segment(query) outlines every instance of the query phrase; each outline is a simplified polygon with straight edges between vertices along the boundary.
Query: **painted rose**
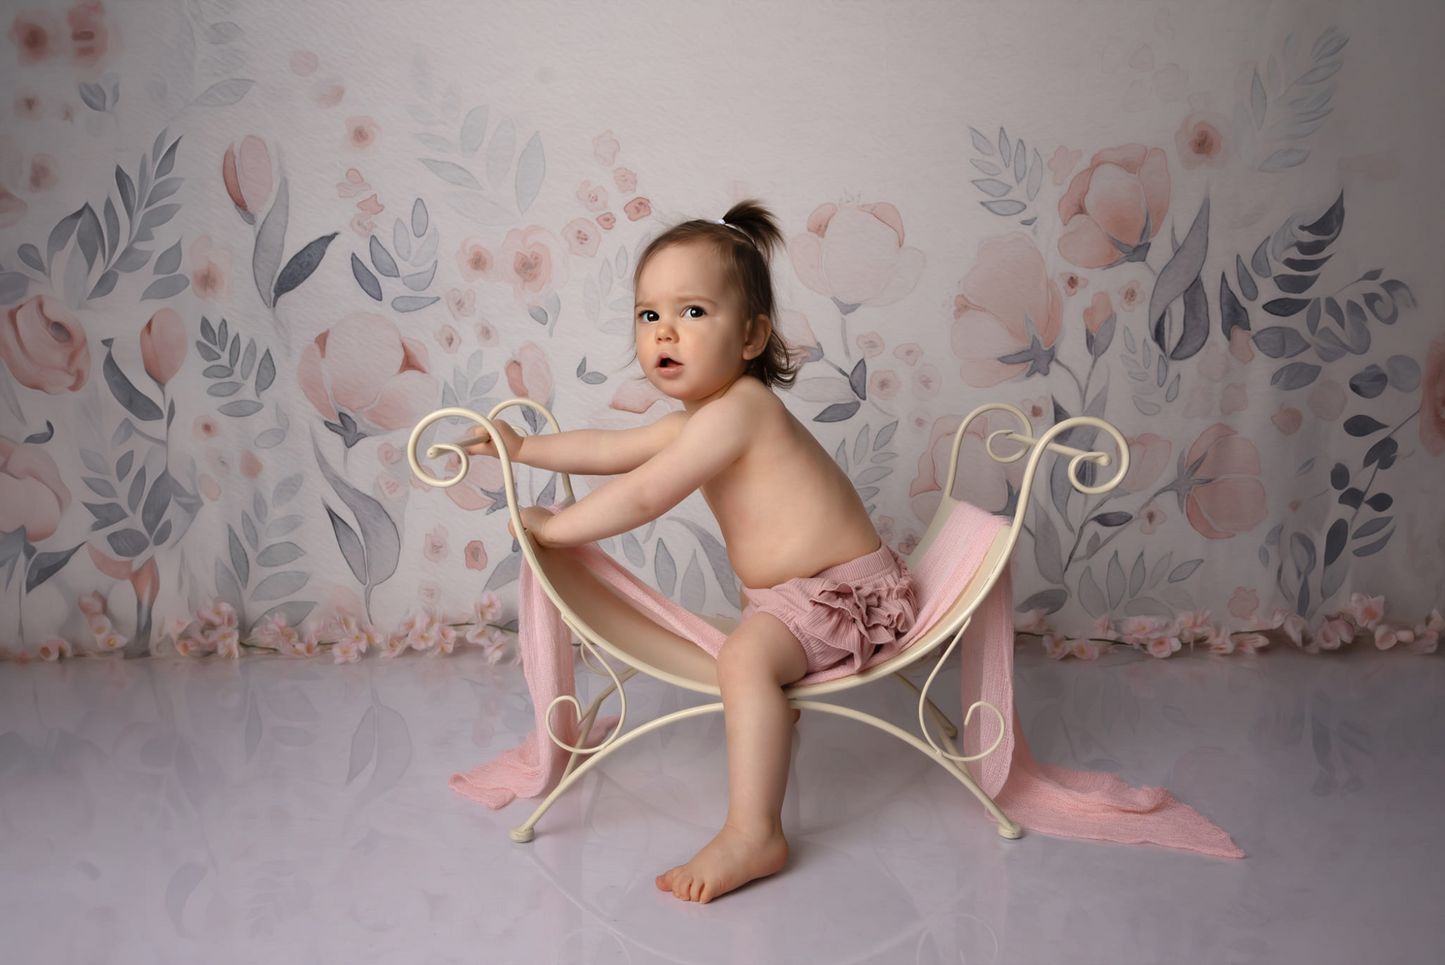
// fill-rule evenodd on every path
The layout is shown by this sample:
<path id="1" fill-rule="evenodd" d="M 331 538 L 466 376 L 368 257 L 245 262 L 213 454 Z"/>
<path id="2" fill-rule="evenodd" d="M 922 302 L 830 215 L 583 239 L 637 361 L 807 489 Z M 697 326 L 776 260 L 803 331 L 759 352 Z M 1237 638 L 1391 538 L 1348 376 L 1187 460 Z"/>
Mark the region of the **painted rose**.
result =
<path id="1" fill-rule="evenodd" d="M 50 14 L 37 10 L 29 9 L 17 13 L 10 28 L 9 37 L 16 46 L 20 65 L 30 66 L 41 62 L 58 53 L 61 48 L 58 24 Z"/>
<path id="2" fill-rule="evenodd" d="M 557 237 L 541 226 L 531 226 L 525 229 L 510 229 L 497 252 L 495 259 L 486 276 L 490 281 L 510 283 L 516 299 L 528 306 L 539 306 L 554 288 L 564 286 L 568 275 L 566 259 L 559 256 L 565 247 Z"/>
<path id="3" fill-rule="evenodd" d="M 597 216 L 596 223 L 604 230 L 610 230 L 616 225 L 616 216 L 610 212 L 603 212 Z"/>
<path id="4" fill-rule="evenodd" d="M 562 230 L 562 237 L 566 241 L 570 254 L 588 257 L 593 257 L 596 253 L 600 240 L 600 235 L 595 225 L 591 220 L 584 218 L 577 218 L 567 224 Z"/>
<path id="5" fill-rule="evenodd" d="M 631 193 L 635 191 L 638 183 L 636 174 L 629 169 L 623 167 L 619 167 L 613 171 L 613 178 L 618 190 L 624 193 Z"/>
<path id="6" fill-rule="evenodd" d="M 1128 438 L 1130 453 L 1130 467 L 1119 487 L 1127 492 L 1137 493 L 1153 485 L 1168 465 L 1172 444 L 1169 440 L 1152 433 L 1145 433 L 1136 438 Z"/>
<path id="7" fill-rule="evenodd" d="M 423 554 L 430 562 L 440 562 L 449 555 L 449 550 L 446 527 L 439 525 L 424 535 L 423 543 Z"/>
<path id="8" fill-rule="evenodd" d="M 506 362 L 505 371 L 508 384 L 515 395 L 529 398 L 544 404 L 549 404 L 554 383 L 545 352 L 534 343 L 528 341 L 519 348 L 517 356 Z"/>
<path id="9" fill-rule="evenodd" d="M 894 370 L 878 370 L 870 374 L 868 382 L 868 389 L 870 396 L 886 400 L 894 397 L 901 386 L 901 381 Z"/>
<path id="10" fill-rule="evenodd" d="M 1266 513 L 1266 492 L 1258 477 L 1262 469 L 1258 451 L 1252 442 L 1224 424 L 1215 424 L 1202 433 L 1184 457 L 1180 478 L 1168 487 L 1177 493 L 1181 508 L 1195 530 L 1210 539 L 1225 539 L 1252 529 L 1265 519 Z"/>
<path id="11" fill-rule="evenodd" d="M 190 247 L 192 291 L 200 298 L 220 302 L 228 301 L 230 294 L 229 282 L 233 263 L 231 251 L 227 247 L 214 245 L 209 235 L 197 239 Z"/>
<path id="12" fill-rule="evenodd" d="M 109 37 L 103 4 L 97 0 L 92 2 L 76 4 L 67 13 L 71 59 L 75 66 L 87 67 L 94 66 L 102 60 L 107 50 Z"/>
<path id="13" fill-rule="evenodd" d="M 954 497 L 992 511 L 1002 510 L 1008 502 L 1010 487 L 1016 492 L 1021 483 L 1025 465 L 1024 460 L 1002 465 L 987 455 L 986 443 L 989 433 L 1005 428 L 1017 428 L 1013 418 L 1002 413 L 984 413 L 971 423 L 961 442 L 958 460 L 958 473 L 953 492 Z M 962 422 L 960 415 L 947 415 L 934 420 L 930 429 L 928 443 L 917 463 L 917 472 L 909 487 L 910 504 L 917 519 L 926 524 L 931 521 L 940 503 L 948 476 L 954 436 Z"/>
<path id="14" fill-rule="evenodd" d="M 1030 237 L 1020 232 L 982 242 L 975 265 L 960 283 L 960 293 L 955 299 L 951 342 L 954 353 L 963 361 L 959 372 L 969 386 L 990 387 L 1019 375 L 1047 374 L 1054 356 L 1053 347 L 1061 332 L 1062 294 L 1046 270 L 1043 257 Z"/>
<path id="15" fill-rule="evenodd" d="M 473 540 L 468 542 L 464 550 L 465 564 L 467 568 L 482 571 L 486 569 L 488 559 L 484 545 L 481 540 Z"/>
<path id="16" fill-rule="evenodd" d="M 612 130 L 608 129 L 593 139 L 594 155 L 602 164 L 610 166 L 615 161 L 616 155 L 620 149 L 620 145 L 613 135 Z"/>
<path id="17" fill-rule="evenodd" d="M 447 306 L 454 318 L 459 321 L 464 317 L 469 317 L 475 313 L 476 296 L 475 291 L 469 289 L 465 291 L 453 287 L 446 292 L 445 299 Z"/>
<path id="18" fill-rule="evenodd" d="M 445 324 L 433 335 L 446 354 L 454 354 L 459 350 L 461 339 L 459 334 L 454 327 L 449 324 Z"/>
<path id="19" fill-rule="evenodd" d="M 468 282 L 474 282 L 486 276 L 492 270 L 493 262 L 491 254 L 478 239 L 469 237 L 460 244 L 456 257 L 458 265 L 464 280 Z"/>
<path id="20" fill-rule="evenodd" d="M 855 339 L 855 343 L 865 358 L 873 358 L 880 355 L 886 346 L 882 337 L 877 332 L 868 332 L 858 335 Z"/>
<path id="21" fill-rule="evenodd" d="M 304 394 L 322 416 L 334 421 L 338 417 L 338 407 L 383 429 L 409 428 L 436 405 L 437 384 L 430 374 L 429 357 L 424 343 L 401 335 L 390 319 L 369 312 L 346 316 L 304 348 L 298 368 L 298 380 Z"/>
<path id="22" fill-rule="evenodd" d="M 1082 156 L 1082 151 L 1076 150 L 1071 150 L 1061 144 L 1055 151 L 1047 165 L 1051 172 L 1054 184 L 1060 186 L 1064 184 Z"/>
<path id="23" fill-rule="evenodd" d="M 1142 303 L 1143 290 L 1139 282 L 1131 281 L 1118 290 L 1121 311 L 1132 311 Z"/>
<path id="24" fill-rule="evenodd" d="M 589 211 L 596 212 L 601 211 L 607 207 L 608 197 L 605 187 L 599 184 L 595 185 L 589 180 L 585 180 L 580 184 L 576 194 L 577 198 L 582 201 Z"/>
<path id="25" fill-rule="evenodd" d="M 57 184 L 59 179 L 56 170 L 59 164 L 53 156 L 45 153 L 33 155 L 30 162 L 28 182 L 29 187 L 32 192 L 39 192 L 47 190 Z"/>
<path id="26" fill-rule="evenodd" d="M 1211 112 L 1193 112 L 1185 118 L 1180 128 L 1175 134 L 1176 151 L 1180 163 L 1187 171 L 1203 165 L 1213 168 L 1223 167 L 1229 160 L 1228 146 L 1221 131 L 1231 126 L 1229 120 L 1221 115 Z"/>
<path id="27" fill-rule="evenodd" d="M 162 308 L 154 314 L 144 327 L 139 338 L 142 357 L 147 374 L 159 384 L 163 386 L 169 382 L 179 370 L 185 358 L 187 349 L 187 336 L 184 323 L 176 312 L 168 308 Z"/>
<path id="28" fill-rule="evenodd" d="M 1439 456 L 1445 452 L 1445 339 L 1437 339 L 1429 345 L 1425 376 L 1423 381 L 1419 431 L 1421 443 L 1432 456 Z"/>
<path id="29" fill-rule="evenodd" d="M 650 200 L 644 197 L 635 197 L 624 205 L 623 209 L 629 220 L 636 221 L 649 216 L 652 212 Z"/>
<path id="30" fill-rule="evenodd" d="M 59 301 L 48 296 L 37 295 L 8 310 L 0 328 L 0 357 L 18 382 L 30 388 L 54 394 L 82 389 L 88 379 L 90 358 L 86 336 L 80 322 Z"/>
<path id="31" fill-rule="evenodd" d="M 1149 240 L 1158 232 L 1168 211 L 1170 184 L 1165 153 L 1159 148 L 1148 149 L 1143 144 L 1130 144 L 1096 153 L 1087 168 L 1074 177 L 1058 207 L 1065 230 L 1057 245 L 1060 255 L 1081 268 L 1101 268 L 1127 261 L 1143 260 Z"/>
<path id="32" fill-rule="evenodd" d="M 1088 280 L 1084 278 L 1075 272 L 1064 272 L 1058 278 L 1062 282 L 1064 294 L 1070 297 L 1077 293 L 1080 290 L 1088 286 Z"/>
<path id="33" fill-rule="evenodd" d="M 912 291 L 924 269 L 925 258 L 921 250 L 904 246 L 904 226 L 897 208 L 888 202 L 841 206 L 829 203 L 817 207 L 808 218 L 806 232 L 792 239 L 788 248 L 797 277 L 811 290 L 833 297 L 841 306 L 886 305 L 896 302 Z"/>
<path id="34" fill-rule="evenodd" d="M 923 351 L 920 345 L 916 343 L 908 342 L 895 347 L 893 355 L 909 366 L 914 366 L 922 356 Z"/>
<path id="35" fill-rule="evenodd" d="M 359 152 L 369 152 L 376 144 L 380 134 L 380 129 L 374 119 L 366 115 L 347 117 L 345 142 L 348 147 Z"/>
<path id="36" fill-rule="evenodd" d="M 71 500 L 70 492 L 63 482 L 56 464 L 40 446 L 13 442 L 0 436 L 0 533 L 8 533 L 24 527 L 26 540 L 32 543 L 39 542 L 51 536 L 58 527 L 61 516 Z"/>
<path id="37" fill-rule="evenodd" d="M 1089 307 L 1084 309 L 1083 318 L 1087 329 L 1090 334 L 1097 335 L 1104 323 L 1114 315 L 1112 301 L 1106 292 L 1097 292 L 1094 296 Z"/>
<path id="38" fill-rule="evenodd" d="M 270 155 L 264 141 L 253 135 L 248 135 L 242 139 L 239 149 L 233 142 L 227 149 L 223 157 L 222 171 L 224 183 L 228 194 L 234 205 L 245 215 L 255 216 L 270 199 L 273 186 L 272 165 Z"/>
<path id="39" fill-rule="evenodd" d="M 469 511 L 485 510 L 500 501 L 505 508 L 504 484 L 499 460 L 493 459 L 471 458 L 463 481 L 444 490 L 448 497 L 459 508 Z M 451 454 L 443 465 L 443 472 L 449 477 L 455 475 L 462 466 L 457 456 Z"/>
<path id="40" fill-rule="evenodd" d="M 495 327 L 488 319 L 480 319 L 474 328 L 479 344 L 485 347 L 493 347 L 499 344 L 500 339 Z"/>

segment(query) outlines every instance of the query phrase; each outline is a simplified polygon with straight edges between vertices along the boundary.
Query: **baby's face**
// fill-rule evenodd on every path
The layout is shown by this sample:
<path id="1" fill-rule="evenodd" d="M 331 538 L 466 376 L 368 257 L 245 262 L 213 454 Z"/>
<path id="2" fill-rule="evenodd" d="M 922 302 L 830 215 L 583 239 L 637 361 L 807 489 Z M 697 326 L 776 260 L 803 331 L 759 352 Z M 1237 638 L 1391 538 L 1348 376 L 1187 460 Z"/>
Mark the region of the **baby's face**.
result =
<path id="1" fill-rule="evenodd" d="M 638 359 L 648 380 L 666 395 L 684 402 L 689 411 L 723 394 L 743 373 L 747 361 L 757 356 L 762 348 L 748 343 L 749 327 L 741 294 L 728 284 L 723 268 L 709 246 L 702 244 L 673 245 L 655 253 L 636 280 L 634 325 Z"/>

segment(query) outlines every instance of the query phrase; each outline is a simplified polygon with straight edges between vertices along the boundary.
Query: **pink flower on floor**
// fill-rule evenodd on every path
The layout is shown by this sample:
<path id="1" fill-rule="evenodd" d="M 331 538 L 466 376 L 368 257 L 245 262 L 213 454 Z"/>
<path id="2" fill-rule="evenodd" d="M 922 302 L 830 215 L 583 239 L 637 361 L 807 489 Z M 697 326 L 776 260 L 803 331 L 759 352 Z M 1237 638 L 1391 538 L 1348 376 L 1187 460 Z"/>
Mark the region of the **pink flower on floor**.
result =
<path id="1" fill-rule="evenodd" d="M 1090 636 L 1097 639 L 1112 641 L 1116 641 L 1120 639 L 1119 635 L 1115 630 L 1109 617 L 1105 615 L 1098 618 L 1091 629 Z"/>
<path id="2" fill-rule="evenodd" d="M 410 644 L 408 636 L 404 634 L 391 634 L 387 638 L 381 651 L 382 657 L 395 658 L 406 652 Z"/>
<path id="3" fill-rule="evenodd" d="M 223 600 L 217 599 L 209 604 L 200 608 L 196 612 L 196 618 L 208 627 L 234 627 L 238 625 L 238 618 L 236 612 L 232 606 Z"/>
<path id="4" fill-rule="evenodd" d="M 501 616 L 501 602 L 495 593 L 488 591 L 482 594 L 474 605 L 474 618 L 476 622 L 485 624 L 494 622 Z"/>
<path id="5" fill-rule="evenodd" d="M 1239 652 L 1252 655 L 1269 646 L 1270 642 L 1268 638 L 1261 633 L 1240 633 L 1237 637 L 1232 637 L 1235 645 Z"/>
<path id="6" fill-rule="evenodd" d="M 1355 631 L 1354 625 L 1345 619 L 1335 617 L 1324 621 L 1314 634 L 1314 639 L 1323 650 L 1335 650 L 1352 641 Z"/>
<path id="7" fill-rule="evenodd" d="M 1047 634 L 1042 637 L 1041 644 L 1048 658 L 1054 660 L 1060 660 L 1069 655 L 1070 649 L 1068 640 L 1063 635 Z"/>
<path id="8" fill-rule="evenodd" d="M 922 250 L 904 246 L 905 228 L 897 208 L 886 201 L 871 204 L 839 206 L 829 203 L 817 207 L 808 218 L 806 231 L 790 240 L 789 251 L 797 276 L 809 289 L 834 298 L 848 312 L 861 305 L 879 306 L 895 303 L 914 289 L 926 264 Z"/>
<path id="9" fill-rule="evenodd" d="M 960 293 L 955 297 L 951 342 L 954 354 L 962 361 L 960 375 L 971 387 L 990 387 L 1018 376 L 1047 375 L 1055 356 L 1053 347 L 1061 332 L 1063 295 L 1048 274 L 1042 255 L 1030 237 L 1020 232 L 984 241 L 979 247 L 976 264 L 960 282 Z"/>
<path id="10" fill-rule="evenodd" d="M 1166 658 L 1179 651 L 1182 647 L 1179 637 L 1153 637 L 1145 646 L 1145 650 L 1152 656 L 1158 658 Z"/>
<path id="11" fill-rule="evenodd" d="M 1437 651 L 1440 634 L 1439 630 L 1431 629 L 1425 625 L 1419 625 L 1414 628 L 1414 640 L 1410 642 L 1411 652 L 1417 654 L 1431 654 Z"/>
<path id="12" fill-rule="evenodd" d="M 1202 609 L 1195 611 L 1187 611 L 1179 615 L 1176 621 L 1176 631 L 1182 642 L 1187 643 L 1197 642 L 1206 638 L 1213 631 L 1213 626 L 1209 619 L 1211 615 L 1209 609 Z"/>
<path id="13" fill-rule="evenodd" d="M 1296 647 L 1304 647 L 1309 641 L 1308 626 L 1304 618 L 1293 612 L 1282 609 L 1276 609 L 1271 619 L 1271 627 L 1282 629 Z"/>
<path id="14" fill-rule="evenodd" d="M 1363 593 L 1355 592 L 1351 594 L 1350 602 L 1344 612 L 1356 626 L 1366 629 L 1373 630 L 1384 616 L 1384 596 L 1370 597 Z"/>
<path id="15" fill-rule="evenodd" d="M 358 662 L 361 657 L 363 651 L 352 640 L 344 639 L 334 644 L 332 648 L 334 663 Z"/>
<path id="16" fill-rule="evenodd" d="M 489 665 L 496 665 L 505 653 L 507 641 L 506 636 L 494 630 L 489 632 L 486 639 L 482 644 L 485 659 Z"/>
<path id="17" fill-rule="evenodd" d="M 81 613 L 87 616 L 99 616 L 105 614 L 107 607 L 106 599 L 97 592 L 93 591 L 80 597 L 77 602 L 77 606 Z"/>
<path id="18" fill-rule="evenodd" d="M 379 127 L 369 115 L 347 117 L 345 143 L 349 148 L 362 152 L 369 152 L 377 143 L 380 133 Z"/>
<path id="19" fill-rule="evenodd" d="M 1124 641 L 1132 645 L 1145 645 L 1150 639 L 1175 637 L 1176 629 L 1172 621 L 1162 617 L 1135 616 L 1124 619 L 1121 628 L 1121 633 Z"/>
<path id="20" fill-rule="evenodd" d="M 455 628 L 444 622 L 437 622 L 435 630 L 436 644 L 437 648 L 436 653 L 445 654 L 452 654 L 457 640 L 457 633 Z"/>
<path id="21" fill-rule="evenodd" d="M 439 562 L 447 557 L 449 550 L 447 539 L 447 529 L 443 526 L 439 525 L 426 534 L 423 544 L 423 555 L 432 562 Z"/>
<path id="22" fill-rule="evenodd" d="M 1373 636 L 1376 647 L 1381 650 L 1388 650 L 1394 647 L 1399 640 L 1395 628 L 1388 624 L 1380 622 L 1373 629 Z"/>
<path id="23" fill-rule="evenodd" d="M 1044 611 L 1038 608 L 1034 608 L 1021 615 L 1015 615 L 1014 628 L 1016 632 L 1037 633 L 1044 633 L 1047 629 Z"/>
<path id="24" fill-rule="evenodd" d="M 40 645 L 37 654 L 41 659 L 53 662 L 57 661 L 62 657 L 69 657 L 73 654 L 71 645 L 67 640 L 57 637 L 45 639 Z"/>
<path id="25" fill-rule="evenodd" d="M 1075 177 L 1058 206 L 1059 215 L 1066 230 L 1058 242 L 1059 253 L 1070 262 L 1084 268 L 1102 268 L 1133 260 L 1142 260 L 1150 240 L 1162 226 L 1169 207 L 1170 183 L 1164 151 L 1135 143 L 1099 152 L 1091 161 L 1089 167 Z"/>
<path id="26" fill-rule="evenodd" d="M 593 139 L 594 155 L 603 165 L 611 166 L 614 162 L 617 154 L 620 149 L 620 144 L 613 135 L 612 130 L 608 129 Z"/>
<path id="27" fill-rule="evenodd" d="M 129 640 L 117 632 L 112 628 L 104 635 L 96 639 L 97 650 L 106 653 L 114 653 L 123 651 Z"/>
<path id="28" fill-rule="evenodd" d="M 297 374 L 302 392 L 324 418 L 336 421 L 339 407 L 383 429 L 409 428 L 435 405 L 436 383 L 430 374 L 430 362 L 424 343 L 401 335 L 392 321 L 378 314 L 360 313 L 346 316 L 303 348 Z"/>
<path id="29" fill-rule="evenodd" d="M 1068 642 L 1069 653 L 1077 659 L 1088 660 L 1094 660 L 1100 658 L 1105 646 L 1091 639 L 1073 639 Z"/>
<path id="30" fill-rule="evenodd" d="M 216 637 L 216 652 L 222 659 L 239 659 L 241 655 L 240 635 L 238 629 L 233 626 L 220 630 Z"/>
<path id="31" fill-rule="evenodd" d="M 589 180 L 584 180 L 580 185 L 576 193 L 578 200 L 582 201 L 588 210 L 594 212 L 601 211 L 607 207 L 608 197 L 605 187 L 599 184 L 595 185 Z"/>

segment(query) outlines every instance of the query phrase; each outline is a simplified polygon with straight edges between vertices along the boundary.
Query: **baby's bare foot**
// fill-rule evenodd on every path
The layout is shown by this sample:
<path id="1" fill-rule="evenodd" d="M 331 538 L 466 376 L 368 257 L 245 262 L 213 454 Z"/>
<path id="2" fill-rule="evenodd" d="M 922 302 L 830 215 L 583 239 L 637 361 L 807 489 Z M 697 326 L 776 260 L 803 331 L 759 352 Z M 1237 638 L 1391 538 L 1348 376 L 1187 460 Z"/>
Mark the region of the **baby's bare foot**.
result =
<path id="1" fill-rule="evenodd" d="M 753 837 L 726 825 L 718 835 L 686 864 L 674 868 L 657 877 L 655 883 L 659 890 L 670 891 L 679 899 L 705 903 L 754 879 L 775 873 L 783 868 L 788 856 L 788 845 L 780 830 L 771 836 Z"/>

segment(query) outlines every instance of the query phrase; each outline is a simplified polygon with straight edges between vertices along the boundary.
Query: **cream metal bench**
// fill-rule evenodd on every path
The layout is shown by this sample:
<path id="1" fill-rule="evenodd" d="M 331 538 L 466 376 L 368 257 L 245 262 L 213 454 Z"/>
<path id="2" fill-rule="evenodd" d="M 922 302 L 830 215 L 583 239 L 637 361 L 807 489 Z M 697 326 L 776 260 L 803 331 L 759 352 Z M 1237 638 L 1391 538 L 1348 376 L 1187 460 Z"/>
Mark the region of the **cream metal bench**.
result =
<path id="1" fill-rule="evenodd" d="M 1069 458 L 1068 481 L 1081 492 L 1096 495 L 1115 487 L 1128 471 L 1129 448 L 1115 427 L 1091 416 L 1062 420 L 1035 439 L 1028 418 L 1014 406 L 995 402 L 975 409 L 961 424 L 954 437 L 948 478 L 939 507 L 924 535 L 908 558 L 911 566 L 921 559 L 959 501 L 952 496 L 962 438 L 972 421 L 989 411 L 1006 412 L 1017 420 L 1020 430 L 1000 429 L 989 434 L 985 443 L 989 457 L 1002 464 L 1028 457 L 1012 520 L 999 530 L 980 568 L 944 614 L 906 649 L 891 658 L 857 674 L 819 683 L 785 687 L 791 707 L 850 718 L 891 734 L 934 760 L 975 795 L 994 819 L 1003 838 L 1019 838 L 1023 832 L 978 785 L 965 765 L 993 753 L 1004 736 L 1001 711 L 983 700 L 970 705 L 963 720 L 965 728 L 981 706 L 998 719 L 998 734 L 988 748 L 974 755 L 961 755 L 955 743 L 959 730 L 928 696 L 934 679 L 957 646 L 974 613 L 1006 567 L 1018 537 L 1039 466 L 1046 451 Z M 674 722 L 722 711 L 721 700 L 662 715 L 624 733 L 627 715 L 625 683 L 638 672 L 688 690 L 719 697 L 717 686 L 653 667 L 596 633 L 568 604 L 566 592 L 551 579 L 538 558 L 535 545 L 522 526 L 513 468 L 505 451 L 499 454 L 509 512 L 524 556 L 541 587 L 580 641 L 580 655 L 587 668 L 612 681 L 584 710 L 573 695 L 558 696 L 548 708 L 547 729 L 552 741 L 571 754 L 560 781 L 524 823 L 510 831 L 513 841 L 532 841 L 535 825 L 560 795 L 609 755 L 638 738 Z M 422 466 L 417 451 L 426 430 L 441 419 L 468 419 L 492 433 L 497 414 L 513 405 L 531 407 L 543 416 L 554 432 L 561 429 L 548 409 L 529 399 L 517 398 L 498 403 L 487 416 L 461 407 L 442 408 L 425 417 L 411 433 L 406 452 L 413 472 L 424 481 L 439 488 L 455 485 L 466 476 L 470 455 L 462 448 L 486 436 L 428 446 L 428 459 L 451 453 L 461 457 L 460 471 L 446 480 L 435 477 Z M 874 715 L 846 706 L 819 700 L 891 676 L 917 695 L 918 736 Z M 563 742 L 551 728 L 551 710 L 569 701 L 581 719 L 579 734 L 589 734 L 603 701 L 615 691 L 619 695 L 619 720 L 607 737 L 593 747 L 576 747 Z M 1103 431 L 1113 439 L 1117 455 L 1071 447 L 1055 440 L 1071 430 L 1086 427 Z M 1085 485 L 1078 472 L 1085 462 L 1115 470 L 1103 484 Z M 921 688 L 902 672 L 941 650 Z M 575 501 L 569 475 L 561 473 L 566 506 Z M 705 618 L 726 633 L 736 621 Z M 1019 447 L 1002 455 L 994 447 L 1001 442 Z M 926 724 L 931 718 L 940 734 L 936 740 Z M 616 671 L 603 654 L 624 665 Z"/>

